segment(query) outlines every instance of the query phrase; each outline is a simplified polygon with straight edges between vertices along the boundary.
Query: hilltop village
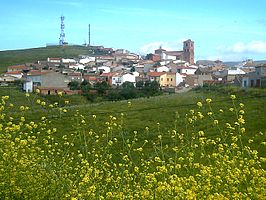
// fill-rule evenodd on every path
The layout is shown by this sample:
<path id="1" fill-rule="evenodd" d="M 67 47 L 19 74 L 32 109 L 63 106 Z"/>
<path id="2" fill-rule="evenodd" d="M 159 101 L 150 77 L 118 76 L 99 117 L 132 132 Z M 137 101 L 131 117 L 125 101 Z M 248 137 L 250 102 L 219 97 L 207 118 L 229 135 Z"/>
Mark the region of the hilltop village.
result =
<path id="1" fill-rule="evenodd" d="M 103 53 L 90 55 L 80 55 L 76 58 L 47 58 L 47 60 L 7 67 L 7 72 L 0 76 L 0 81 L 1 85 L 11 84 L 19 81 L 23 86 L 23 90 L 27 92 L 32 92 L 39 88 L 41 93 L 47 95 L 62 92 L 66 94 L 78 94 L 82 92 L 78 89 L 72 86 L 76 83 L 81 85 L 84 81 L 92 86 L 98 83 L 106 82 L 111 88 L 118 88 L 126 83 L 130 83 L 136 87 L 139 83 L 152 82 L 156 81 L 160 87 L 162 91 L 171 92 L 179 92 L 186 89 L 204 85 L 205 84 L 220 84 L 218 83 L 234 84 L 243 87 L 266 87 L 266 65 L 257 65 L 250 61 L 243 62 L 241 66 L 229 67 L 225 65 L 220 60 L 209 62 L 199 61 L 195 63 L 194 58 L 194 42 L 190 39 L 183 42 L 183 50 L 173 51 L 167 51 L 161 47 L 145 57 L 135 54 L 123 49 L 119 49 L 105 48 L 101 46 L 89 47 Z"/>

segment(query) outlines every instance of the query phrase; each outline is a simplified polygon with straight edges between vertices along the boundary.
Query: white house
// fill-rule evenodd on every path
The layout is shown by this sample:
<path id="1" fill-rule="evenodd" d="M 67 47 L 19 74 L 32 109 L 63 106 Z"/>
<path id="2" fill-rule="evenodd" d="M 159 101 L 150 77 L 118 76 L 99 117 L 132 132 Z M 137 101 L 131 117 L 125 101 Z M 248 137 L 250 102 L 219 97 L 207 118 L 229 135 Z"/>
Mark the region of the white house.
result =
<path id="1" fill-rule="evenodd" d="M 65 64 L 76 63 L 76 60 L 74 59 L 64 59 L 63 57 L 62 62 L 63 63 Z"/>
<path id="2" fill-rule="evenodd" d="M 176 56 L 171 54 L 166 51 L 164 52 L 162 52 L 161 55 L 160 54 L 162 60 L 176 60 Z"/>
<path id="3" fill-rule="evenodd" d="M 177 72 L 176 75 L 176 86 L 177 86 L 184 81 L 184 79 L 186 76 Z"/>
<path id="4" fill-rule="evenodd" d="M 24 80 L 23 86 L 23 90 L 27 92 L 32 93 L 33 91 L 33 81 L 31 80 L 26 80 L 25 82 Z"/>
<path id="5" fill-rule="evenodd" d="M 21 79 L 23 75 L 24 74 L 20 71 L 10 71 L 8 72 L 7 72 L 3 75 L 6 76 L 10 76 L 14 77 L 18 79 Z"/>
<path id="6" fill-rule="evenodd" d="M 169 72 L 170 70 L 168 67 L 164 66 L 159 66 L 161 67 L 157 67 L 156 71 L 159 72 Z"/>
<path id="7" fill-rule="evenodd" d="M 121 80 L 122 84 L 126 82 L 128 82 L 135 83 L 136 81 L 136 77 L 132 74 L 127 73 L 127 74 L 122 75 Z"/>
<path id="8" fill-rule="evenodd" d="M 131 73 L 136 77 L 139 77 L 140 75 L 140 73 L 136 71 Z"/>
<path id="9" fill-rule="evenodd" d="M 85 66 L 81 64 L 75 64 L 73 65 L 69 65 L 70 70 L 71 69 L 80 70 L 84 70 L 85 68 Z"/>
<path id="10" fill-rule="evenodd" d="M 176 68 L 176 72 L 183 74 L 191 75 L 194 74 L 197 69 L 192 67 L 182 66 L 177 66 Z"/>
<path id="11" fill-rule="evenodd" d="M 99 72 L 108 73 L 111 71 L 110 67 L 105 66 L 101 66 L 97 68 L 98 73 Z"/>
<path id="12" fill-rule="evenodd" d="M 48 56 L 47 60 L 48 62 L 53 63 L 61 63 L 61 58 L 49 58 Z"/>
<path id="13" fill-rule="evenodd" d="M 256 66 L 254 72 L 251 72 L 247 74 L 242 77 L 242 81 L 241 86 L 244 87 L 266 87 L 266 65 L 261 65 L 263 66 Z"/>
<path id="14" fill-rule="evenodd" d="M 112 86 L 118 86 L 122 85 L 121 75 L 117 74 L 115 75 L 113 75 L 112 78 Z"/>
<path id="15" fill-rule="evenodd" d="M 81 59 L 80 58 L 79 63 L 80 63 L 84 65 L 90 63 L 91 62 L 95 62 L 96 58 L 94 57 L 89 57 Z"/>

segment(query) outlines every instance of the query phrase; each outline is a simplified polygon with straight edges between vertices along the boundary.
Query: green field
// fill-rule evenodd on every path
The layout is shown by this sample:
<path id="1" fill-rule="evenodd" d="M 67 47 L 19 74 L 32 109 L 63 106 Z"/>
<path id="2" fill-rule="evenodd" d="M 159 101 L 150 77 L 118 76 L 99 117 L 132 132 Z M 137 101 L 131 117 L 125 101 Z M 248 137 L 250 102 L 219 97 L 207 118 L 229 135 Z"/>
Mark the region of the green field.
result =
<path id="1" fill-rule="evenodd" d="M 56 58 L 60 57 L 65 58 L 74 58 L 79 56 L 80 55 L 88 55 L 99 54 L 103 54 L 104 52 L 92 50 L 86 47 L 82 46 L 51 46 L 49 47 L 45 47 L 29 49 L 17 50 L 0 51 L 0 73 L 6 71 L 7 66 L 24 64 L 27 63 L 34 63 L 41 60 L 47 60 L 48 57 Z"/>
<path id="2" fill-rule="evenodd" d="M 266 91 L 257 89 L 243 90 L 232 87 L 218 87 L 195 90 L 182 94 L 165 95 L 149 98 L 136 99 L 128 101 L 112 102 L 90 103 L 81 96 L 40 96 L 36 94 L 30 94 L 27 98 L 24 93 L 14 88 L 0 88 L 0 96 L 11 96 L 7 101 L 4 97 L 2 104 L 0 126 L 1 133 L 0 142 L 2 149 L 0 153 L 0 170 L 5 173 L 0 174 L 0 194 L 6 198 L 13 199 L 25 198 L 30 199 L 101 199 L 176 199 L 262 199 L 266 196 L 265 157 L 266 124 L 265 105 Z"/>

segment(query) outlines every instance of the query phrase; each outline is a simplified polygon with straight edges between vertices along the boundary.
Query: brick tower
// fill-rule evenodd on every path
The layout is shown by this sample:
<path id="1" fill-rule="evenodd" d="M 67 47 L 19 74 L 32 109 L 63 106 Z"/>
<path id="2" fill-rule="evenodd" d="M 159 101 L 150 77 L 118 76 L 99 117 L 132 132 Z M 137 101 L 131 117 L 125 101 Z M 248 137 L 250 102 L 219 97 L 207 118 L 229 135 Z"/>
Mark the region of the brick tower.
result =
<path id="1" fill-rule="evenodd" d="M 189 62 L 190 64 L 194 64 L 194 41 L 193 41 L 189 39 L 189 40 L 184 41 L 183 44 L 183 60 Z"/>

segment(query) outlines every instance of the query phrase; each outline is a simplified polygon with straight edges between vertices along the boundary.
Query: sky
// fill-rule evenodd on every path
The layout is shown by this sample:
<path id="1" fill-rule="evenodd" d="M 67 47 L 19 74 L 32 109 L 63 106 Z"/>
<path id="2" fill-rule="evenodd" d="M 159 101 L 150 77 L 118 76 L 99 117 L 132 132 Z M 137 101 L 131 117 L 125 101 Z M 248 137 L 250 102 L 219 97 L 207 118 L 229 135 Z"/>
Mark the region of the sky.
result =
<path id="1" fill-rule="evenodd" d="M 65 16 L 65 41 L 71 44 L 82 44 L 88 41 L 88 24 L 91 24 L 91 45 L 100 45 L 116 49 L 123 48 L 135 53 L 145 54 L 152 53 L 161 46 L 167 50 L 182 50 L 182 44 L 185 39 L 192 39 L 195 43 L 195 59 L 198 60 L 206 59 L 213 60 L 219 59 L 223 61 L 240 61 L 248 59 L 259 60 L 266 60 L 266 0 L 163 0 L 133 0 L 129 1 L 123 0 L 29 0 L 0 0 L 0 51 L 6 50 L 32 48 L 46 46 L 47 43 L 58 43 L 60 34 L 60 15 Z"/>

